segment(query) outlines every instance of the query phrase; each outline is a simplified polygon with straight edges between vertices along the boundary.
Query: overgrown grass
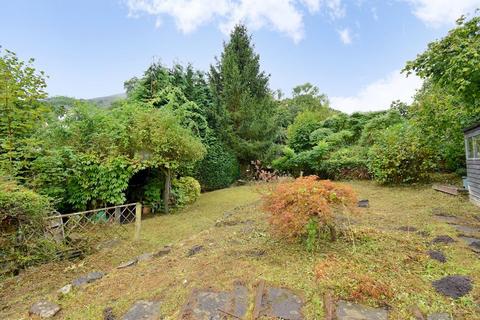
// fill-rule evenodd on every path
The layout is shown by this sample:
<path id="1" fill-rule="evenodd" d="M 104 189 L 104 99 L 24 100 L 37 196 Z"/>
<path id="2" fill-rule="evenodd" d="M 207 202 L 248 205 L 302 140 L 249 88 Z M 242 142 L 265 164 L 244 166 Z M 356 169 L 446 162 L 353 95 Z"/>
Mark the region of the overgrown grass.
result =
<path id="1" fill-rule="evenodd" d="M 258 279 L 265 279 L 269 284 L 291 288 L 303 296 L 305 303 L 304 311 L 306 319 L 323 319 L 322 297 L 326 291 L 332 291 L 337 298 L 347 299 L 373 306 L 388 305 L 391 309 L 391 319 L 411 319 L 410 307 L 415 304 L 426 313 L 437 311 L 453 313 L 456 319 L 478 319 L 478 304 L 480 300 L 480 259 L 460 242 L 453 244 L 433 247 L 429 244 L 435 235 L 446 234 L 456 238 L 456 230 L 432 217 L 434 209 L 458 216 L 473 224 L 477 223 L 471 215 L 480 211 L 463 198 L 450 196 L 433 191 L 429 186 L 407 187 L 382 187 L 370 182 L 350 182 L 360 197 L 370 199 L 370 208 L 362 210 L 352 222 L 350 231 L 336 242 L 322 242 L 313 253 L 307 253 L 304 245 L 287 243 L 270 235 L 264 214 L 260 210 L 258 187 L 250 186 L 232 188 L 203 194 L 195 204 L 173 215 L 154 217 L 143 222 L 142 240 L 137 243 L 123 242 L 117 247 L 90 256 L 80 263 L 51 264 L 27 270 L 19 276 L 2 283 L 0 300 L 8 302 L 1 312 L 9 319 L 26 318 L 26 311 L 31 303 L 38 299 L 47 297 L 60 303 L 63 309 L 60 317 L 67 319 L 102 319 L 102 309 L 110 305 L 118 316 L 122 314 L 138 299 L 158 299 L 163 301 L 162 310 L 167 319 L 176 319 L 193 288 L 211 287 L 220 290 L 229 290 L 235 278 L 247 282 L 252 292 Z M 442 296 L 432 288 L 431 281 L 450 274 L 462 274 L 472 276 L 475 290 L 463 298 L 454 300 Z M 90 285 L 85 289 L 58 300 L 55 291 L 80 274 L 95 269 L 109 272 L 105 278 Z M 122 270 L 115 269 L 116 265 L 143 252 L 152 251 L 170 243 L 174 246 L 169 255 Z M 449 260 L 445 264 L 429 259 L 425 252 L 429 247 L 442 249 Z M 399 231 L 399 227 L 408 225 L 430 234 L 426 237 L 412 232 Z M 191 258 L 185 255 L 193 245 L 204 245 L 204 250 Z M 234 225 L 214 226 L 218 219 L 232 221 Z"/>

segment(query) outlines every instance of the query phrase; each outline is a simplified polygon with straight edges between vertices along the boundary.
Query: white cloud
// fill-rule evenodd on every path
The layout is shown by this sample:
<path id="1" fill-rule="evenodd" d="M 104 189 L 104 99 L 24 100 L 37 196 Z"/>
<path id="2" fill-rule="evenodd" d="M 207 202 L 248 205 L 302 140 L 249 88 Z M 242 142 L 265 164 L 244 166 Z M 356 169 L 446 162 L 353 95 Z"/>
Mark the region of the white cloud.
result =
<path id="1" fill-rule="evenodd" d="M 347 45 L 352 43 L 352 37 L 349 29 L 347 28 L 345 28 L 341 30 L 338 30 L 338 33 L 340 37 L 340 39 L 343 43 Z"/>
<path id="2" fill-rule="evenodd" d="M 372 7 L 371 10 L 372 16 L 375 21 L 378 21 L 379 17 L 378 16 L 377 8 L 376 7 Z"/>
<path id="3" fill-rule="evenodd" d="M 392 101 L 399 100 L 406 103 L 411 103 L 416 90 L 420 88 L 422 84 L 422 80 L 414 75 L 407 77 L 398 70 L 396 70 L 385 77 L 381 79 L 377 80 L 361 89 L 355 96 L 341 97 L 332 97 L 330 100 L 333 108 L 349 113 L 357 111 L 368 111 L 383 110 L 387 109 Z"/>
<path id="4" fill-rule="evenodd" d="M 480 8 L 480 0 L 403 0 L 409 2 L 412 6 L 414 15 L 424 22 L 427 25 L 433 27 L 439 27 L 443 25 L 450 25 L 456 21 L 462 14 L 468 14 L 475 11 L 475 9 Z"/>
<path id="5" fill-rule="evenodd" d="M 125 0 L 129 11 L 129 15 L 136 16 L 143 14 L 154 15 L 157 19 L 157 26 L 161 25 L 162 19 L 166 16 L 172 17 L 178 29 L 184 33 L 192 32 L 201 26 L 214 21 L 223 33 L 228 33 L 236 23 L 243 22 L 250 28 L 254 30 L 266 27 L 284 33 L 298 43 L 305 35 L 303 17 L 306 12 L 313 14 L 321 10 L 325 11 L 332 19 L 337 19 L 345 16 L 345 8 L 340 0 Z"/>

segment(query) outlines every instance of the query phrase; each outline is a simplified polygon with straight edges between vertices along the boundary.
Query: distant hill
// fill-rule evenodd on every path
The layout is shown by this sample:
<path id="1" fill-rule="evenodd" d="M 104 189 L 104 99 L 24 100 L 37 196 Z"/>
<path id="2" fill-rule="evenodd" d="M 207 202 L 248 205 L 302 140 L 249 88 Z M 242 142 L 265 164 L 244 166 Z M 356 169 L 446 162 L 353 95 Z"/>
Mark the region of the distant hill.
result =
<path id="1" fill-rule="evenodd" d="M 107 109 L 111 106 L 113 102 L 126 98 L 126 93 L 119 94 L 89 99 L 79 99 L 71 97 L 62 96 L 58 96 L 50 97 L 45 100 L 51 104 L 56 108 L 68 109 L 72 107 L 76 101 L 83 101 L 92 103 L 96 105 L 101 108 Z"/>
<path id="2" fill-rule="evenodd" d="M 126 94 L 125 93 L 121 93 L 119 94 L 118 94 L 107 96 L 90 99 L 85 100 L 95 104 L 102 108 L 109 108 L 112 104 L 114 102 L 126 98 Z"/>

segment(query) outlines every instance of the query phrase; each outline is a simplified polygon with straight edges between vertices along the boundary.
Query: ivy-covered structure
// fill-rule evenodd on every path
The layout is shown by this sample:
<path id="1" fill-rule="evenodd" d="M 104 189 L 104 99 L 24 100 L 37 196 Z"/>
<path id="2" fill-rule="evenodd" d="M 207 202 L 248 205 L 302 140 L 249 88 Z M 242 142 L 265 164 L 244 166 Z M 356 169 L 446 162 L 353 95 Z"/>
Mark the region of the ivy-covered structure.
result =
<path id="1" fill-rule="evenodd" d="M 470 200 L 477 205 L 480 206 L 480 122 L 472 126 L 465 129 L 464 132 L 465 141 L 466 159 L 467 173 L 469 190 Z"/>

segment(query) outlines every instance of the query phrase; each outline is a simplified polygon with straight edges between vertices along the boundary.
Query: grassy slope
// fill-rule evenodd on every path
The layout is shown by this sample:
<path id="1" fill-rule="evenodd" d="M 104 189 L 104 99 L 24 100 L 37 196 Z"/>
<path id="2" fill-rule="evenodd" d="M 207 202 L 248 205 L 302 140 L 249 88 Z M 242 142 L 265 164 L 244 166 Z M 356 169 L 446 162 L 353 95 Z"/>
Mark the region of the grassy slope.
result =
<path id="1" fill-rule="evenodd" d="M 455 314 L 456 319 L 476 319 L 478 310 L 474 305 L 480 301 L 480 287 L 476 285 L 470 294 L 456 301 L 441 296 L 432 289 L 430 282 L 445 275 L 454 274 L 470 275 L 476 284 L 480 283 L 480 260 L 461 243 L 439 247 L 447 254 L 448 262 L 444 264 L 431 260 L 425 255 L 430 240 L 437 234 L 457 235 L 451 227 L 432 218 L 432 208 L 439 208 L 448 213 L 460 216 L 473 223 L 472 214 L 480 211 L 465 199 L 448 196 L 434 191 L 429 187 L 395 188 L 380 187 L 370 182 L 352 182 L 360 197 L 370 199 L 371 207 L 360 211 L 348 235 L 334 243 L 323 242 L 314 254 L 306 253 L 301 245 L 289 244 L 270 237 L 264 216 L 259 209 L 259 196 L 255 187 L 238 187 L 204 194 L 194 205 L 174 215 L 156 217 L 145 221 L 141 241 L 135 244 L 125 243 L 110 251 L 105 251 L 87 258 L 80 264 L 51 264 L 28 270 L 20 276 L 3 283 L 0 292 L 0 301 L 8 301 L 7 318 L 25 317 L 26 309 L 32 301 L 49 295 L 54 300 L 56 290 L 78 275 L 96 269 L 109 272 L 105 278 L 60 300 L 63 310 L 60 317 L 68 319 L 101 319 L 104 307 L 112 306 L 116 314 L 123 314 L 134 301 L 140 299 L 159 299 L 163 301 L 163 311 L 168 319 L 176 319 L 192 288 L 212 287 L 219 290 L 229 289 L 234 279 L 244 280 L 252 290 L 258 279 L 265 279 L 268 283 L 291 288 L 302 294 L 306 303 L 305 312 L 307 319 L 322 319 L 322 295 L 329 289 L 337 296 L 375 306 L 388 305 L 392 307 L 391 319 L 409 319 L 409 307 L 416 303 L 424 312 L 445 311 Z M 128 269 L 116 270 L 115 266 L 142 252 L 152 251 L 168 243 L 173 243 L 173 252 L 169 255 Z M 223 218 L 225 212 L 233 214 L 227 219 L 242 222 L 251 220 L 252 229 L 249 223 L 219 227 L 214 226 L 215 220 Z M 431 234 L 427 237 L 396 230 L 402 225 L 411 225 Z M 204 251 L 190 258 L 185 257 L 187 250 L 197 244 L 205 246 Z M 255 256 L 260 251 L 266 251 L 263 256 Z M 315 269 L 320 276 L 317 280 Z"/>

